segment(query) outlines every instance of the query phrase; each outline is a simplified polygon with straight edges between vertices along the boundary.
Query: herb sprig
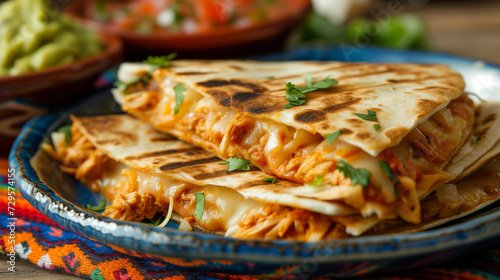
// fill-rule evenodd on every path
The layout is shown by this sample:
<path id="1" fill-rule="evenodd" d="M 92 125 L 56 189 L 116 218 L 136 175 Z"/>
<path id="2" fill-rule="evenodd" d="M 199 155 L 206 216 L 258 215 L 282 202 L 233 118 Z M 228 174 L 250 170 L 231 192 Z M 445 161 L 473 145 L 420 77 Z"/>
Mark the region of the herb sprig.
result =
<path id="1" fill-rule="evenodd" d="M 179 112 L 179 108 L 183 102 L 184 100 L 184 92 L 188 90 L 186 88 L 183 83 L 178 83 L 175 87 L 174 85 L 175 101 L 176 99 L 174 110 L 174 114 L 178 114 Z"/>
<path id="2" fill-rule="evenodd" d="M 89 204 L 86 204 L 85 207 L 86 208 L 89 210 L 96 212 L 99 212 L 104 211 L 105 207 L 106 209 L 106 201 L 105 199 L 101 199 L 98 205 L 93 206 Z"/>
<path id="3" fill-rule="evenodd" d="M 195 219 L 199 221 L 202 217 L 204 211 L 205 203 L 205 196 L 203 192 L 199 193 L 195 193 L 196 205 L 195 209 L 194 214 Z"/>
<path id="4" fill-rule="evenodd" d="M 370 110 L 368 110 L 367 113 L 368 114 L 353 113 L 357 116 L 365 120 L 372 121 L 377 121 L 376 113 L 374 111 Z"/>
<path id="5" fill-rule="evenodd" d="M 64 138 L 66 146 L 67 147 L 71 141 L 72 136 L 71 131 L 71 127 L 70 125 L 66 125 L 66 126 L 61 127 L 57 130 L 60 132 L 63 132 L 64 134 Z"/>
<path id="6" fill-rule="evenodd" d="M 276 182 L 276 179 L 274 178 L 267 177 L 263 179 L 263 182 L 265 182 L 273 184 Z"/>
<path id="7" fill-rule="evenodd" d="M 328 144 L 332 144 L 340 135 L 342 132 L 343 131 L 339 129 L 339 130 L 333 133 L 327 134 L 325 135 L 325 139 Z"/>
<path id="8" fill-rule="evenodd" d="M 318 82 L 313 83 L 313 79 L 312 74 L 308 74 L 303 76 L 304 81 L 306 82 L 307 86 L 296 87 L 294 83 L 288 82 L 286 85 L 286 99 L 289 103 L 283 106 L 285 108 L 290 108 L 294 106 L 300 106 L 308 101 L 302 98 L 306 98 L 305 94 L 321 89 L 326 89 L 338 84 L 338 81 L 331 79 L 328 77 Z"/>
<path id="9" fill-rule="evenodd" d="M 387 162 L 383 161 L 384 162 L 379 162 L 379 164 L 384 173 L 394 182 L 394 196 L 396 197 L 398 196 L 398 192 L 396 186 L 396 185 L 401 184 L 401 183 L 394 173 L 390 166 Z"/>
<path id="10" fill-rule="evenodd" d="M 241 159 L 237 157 L 230 157 L 226 162 L 222 162 L 219 164 L 226 164 L 228 167 L 228 171 L 232 171 L 239 170 L 246 171 L 250 170 L 250 162 L 249 160 Z"/>
<path id="11" fill-rule="evenodd" d="M 117 80 L 114 84 L 116 88 L 122 92 L 126 91 L 132 86 L 134 86 L 140 83 L 144 86 L 146 86 L 152 78 L 152 75 L 154 71 L 160 68 L 165 68 L 171 66 L 171 62 L 178 54 L 174 52 L 166 56 L 150 56 L 142 62 L 151 66 L 149 71 L 147 72 L 141 77 L 137 77 L 126 83 Z"/>
<path id="12" fill-rule="evenodd" d="M 362 186 L 363 189 L 367 188 L 369 183 L 370 176 L 371 176 L 370 172 L 363 168 L 357 169 L 348 164 L 347 162 L 339 158 L 338 163 L 336 169 L 343 173 L 346 178 L 350 178 L 354 186 L 358 184 Z"/>

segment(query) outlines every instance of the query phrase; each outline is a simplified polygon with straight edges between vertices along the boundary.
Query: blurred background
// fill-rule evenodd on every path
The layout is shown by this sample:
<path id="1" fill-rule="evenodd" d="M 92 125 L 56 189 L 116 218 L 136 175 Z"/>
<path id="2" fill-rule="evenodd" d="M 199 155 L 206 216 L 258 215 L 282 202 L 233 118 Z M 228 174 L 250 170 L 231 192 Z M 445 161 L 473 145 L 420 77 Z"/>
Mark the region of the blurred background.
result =
<path id="1" fill-rule="evenodd" d="M 140 61 L 151 55 L 166 55 L 176 51 L 179 58 L 246 58 L 304 47 L 322 47 L 337 46 L 350 51 L 360 51 L 369 46 L 406 50 L 442 52 L 500 64 L 500 1 L 495 0 L 230 0 L 41 0 L 9 0 L 0 2 L 0 155 L 5 156 L 23 124 L 34 116 L 62 109 L 82 100 L 97 88 L 111 85 L 116 67 L 122 61 Z"/>

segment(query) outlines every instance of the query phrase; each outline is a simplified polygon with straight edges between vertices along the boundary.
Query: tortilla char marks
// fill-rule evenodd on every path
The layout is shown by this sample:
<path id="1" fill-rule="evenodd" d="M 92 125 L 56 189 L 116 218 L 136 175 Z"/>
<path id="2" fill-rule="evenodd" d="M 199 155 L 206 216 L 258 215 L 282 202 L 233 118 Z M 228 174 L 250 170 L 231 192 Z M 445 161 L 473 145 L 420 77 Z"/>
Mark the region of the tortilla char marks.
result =
<path id="1" fill-rule="evenodd" d="M 404 127 L 394 127 L 396 128 L 391 128 L 383 131 L 383 135 L 392 142 L 395 141 L 400 138 L 400 136 L 404 135 L 408 133 L 408 129 Z"/>
<path id="2" fill-rule="evenodd" d="M 210 179 L 226 176 L 230 173 L 226 170 L 220 170 L 215 172 L 209 173 L 203 173 L 194 175 L 193 178 L 196 180 L 201 180 L 199 181 Z"/>
<path id="3" fill-rule="evenodd" d="M 350 119 L 345 119 L 345 122 L 349 124 L 349 126 L 358 127 L 364 124 L 365 122 L 364 120 L 357 118 L 348 118 Z"/>
<path id="4" fill-rule="evenodd" d="M 356 134 L 355 133 L 355 137 L 359 139 L 367 139 L 371 137 L 371 134 L 367 132 L 360 132 Z"/>
<path id="5" fill-rule="evenodd" d="M 162 137 L 153 137 L 149 139 L 147 139 L 151 142 L 166 142 L 177 141 L 178 139 L 172 137 L 166 136 Z"/>
<path id="6" fill-rule="evenodd" d="M 114 135 L 118 135 L 118 136 L 111 139 L 102 139 L 95 141 L 100 145 L 110 145 L 119 146 L 124 144 L 127 143 L 136 141 L 137 138 L 136 135 L 127 132 L 121 131 L 117 131 L 111 130 L 107 132 Z M 91 132 L 89 133 L 91 134 L 98 134 L 102 132 L 102 130 L 95 130 Z"/>
<path id="7" fill-rule="evenodd" d="M 283 108 L 284 104 L 280 104 L 280 103 L 265 105 L 259 104 L 256 102 L 250 105 L 243 109 L 247 112 L 258 115 L 261 114 L 266 114 L 274 112 L 281 111 Z"/>
<path id="8" fill-rule="evenodd" d="M 207 94 L 211 95 L 218 104 L 228 107 L 231 106 L 231 99 L 229 95 L 225 92 L 220 90 L 209 90 L 208 89 Z"/>
<path id="9" fill-rule="evenodd" d="M 228 80 L 216 79 L 212 79 L 214 80 L 210 80 L 202 82 L 197 83 L 199 86 L 207 88 L 215 88 L 231 86 L 232 87 L 241 87 L 247 89 L 248 89 L 252 92 L 263 92 L 267 89 L 266 88 L 251 82 L 245 82 L 240 80 L 234 79 Z"/>
<path id="10" fill-rule="evenodd" d="M 182 72 L 176 73 L 177 75 L 182 76 L 190 76 L 205 75 L 212 74 L 216 72 L 202 72 L 190 71 L 188 72 Z"/>
<path id="11" fill-rule="evenodd" d="M 350 131 L 352 130 L 345 128 L 341 128 L 343 129 L 340 129 L 343 135 L 348 135 L 353 133 L 353 131 Z"/>
<path id="12" fill-rule="evenodd" d="M 227 171 L 227 167 L 223 165 L 224 170 L 220 170 L 213 172 L 204 172 L 199 174 L 193 175 L 193 178 L 197 180 L 204 181 L 202 180 L 212 179 L 220 177 L 225 177 L 240 173 L 248 173 L 252 171 L 235 170 L 233 171 Z M 253 176 L 259 176 L 257 175 L 252 175 L 252 181 L 256 181 L 255 180 L 256 177 Z M 259 184 L 263 184 L 261 183 L 259 182 Z"/>
<path id="13" fill-rule="evenodd" d="M 420 118 L 425 116 L 434 111 L 435 109 L 436 108 L 442 104 L 442 102 L 432 101 L 434 100 L 422 99 L 418 99 L 416 105 L 416 110 L 417 110 L 419 114 L 417 117 Z"/>
<path id="14" fill-rule="evenodd" d="M 78 122 L 87 130 L 92 134 L 97 134 L 102 131 L 109 130 L 118 126 L 122 121 L 120 118 L 112 115 L 105 115 L 107 116 L 91 117 L 72 117 L 73 121 Z"/>
<path id="15" fill-rule="evenodd" d="M 355 104 L 356 104 L 362 100 L 361 98 L 349 98 L 343 102 L 331 105 L 324 103 L 328 106 L 323 109 L 323 110 L 329 113 L 331 113 L 342 110 L 346 109 Z M 324 100 L 327 101 L 329 100 Z"/>
<path id="16" fill-rule="evenodd" d="M 427 87 L 416 89 L 417 91 L 432 92 L 438 95 L 445 96 L 449 94 L 449 89 L 448 87 L 438 86 L 430 86 L 428 87 Z"/>
<path id="17" fill-rule="evenodd" d="M 266 183 L 264 182 L 263 184 L 263 179 L 259 179 L 261 180 L 254 180 L 250 182 L 248 182 L 242 185 L 234 187 L 234 189 L 240 191 L 245 189 L 258 187 L 267 191 L 276 192 L 282 191 L 287 188 L 280 186 L 280 182 L 284 182 L 282 180 L 278 180 L 275 184 Z"/>
<path id="18" fill-rule="evenodd" d="M 201 150 L 201 149 L 193 147 L 189 147 L 191 148 L 177 149 L 172 149 L 160 151 L 150 152 L 126 157 L 125 160 L 137 160 L 154 157 L 176 154 L 181 153 L 191 152 Z"/>
<path id="19" fill-rule="evenodd" d="M 168 171 L 182 168 L 187 167 L 192 167 L 197 165 L 201 165 L 216 162 L 221 162 L 221 159 L 217 157 L 209 157 L 211 158 L 206 158 L 188 161 L 170 163 L 159 167 L 160 170 L 164 171 Z"/>
<path id="20" fill-rule="evenodd" d="M 109 145 L 118 146 L 122 144 L 122 141 L 121 141 L 117 139 L 102 139 L 104 140 L 99 140 L 95 142 L 99 145 Z"/>
<path id="21" fill-rule="evenodd" d="M 490 122 L 495 121 L 497 119 L 497 115 L 493 114 L 488 115 L 484 120 L 482 120 L 481 124 L 483 124 L 483 125 Z"/>
<path id="22" fill-rule="evenodd" d="M 322 111 L 312 110 L 305 110 L 295 115 L 294 118 L 297 122 L 307 123 L 311 123 L 323 121 L 326 119 L 326 113 Z"/>
<path id="23" fill-rule="evenodd" d="M 248 101 L 254 99 L 258 98 L 260 95 L 254 92 L 236 92 L 231 98 L 231 103 L 233 104 L 237 104 Z"/>

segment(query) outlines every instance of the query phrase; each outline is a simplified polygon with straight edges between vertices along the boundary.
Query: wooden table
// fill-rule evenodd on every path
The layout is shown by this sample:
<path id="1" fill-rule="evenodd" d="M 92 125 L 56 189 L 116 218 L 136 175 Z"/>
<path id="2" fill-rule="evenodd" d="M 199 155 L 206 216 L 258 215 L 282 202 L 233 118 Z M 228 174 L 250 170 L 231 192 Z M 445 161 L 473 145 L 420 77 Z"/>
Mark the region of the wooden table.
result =
<path id="1" fill-rule="evenodd" d="M 481 1 L 443 1 L 433 2 L 423 7 L 411 11 L 421 16 L 425 21 L 427 25 L 431 44 L 433 50 L 441 52 L 445 52 L 492 62 L 500 65 L 500 1 L 494 0 L 485 0 Z M 16 262 L 16 273 L 11 273 L 7 271 L 6 256 L 0 254 L 0 279 L 22 279 L 53 280 L 79 279 L 80 278 L 64 274 L 56 274 L 39 268 L 32 264 L 18 260 Z"/>
<path id="2" fill-rule="evenodd" d="M 500 1 L 496 0 L 466 1 L 460 0 L 453 1 L 440 1 L 429 5 L 423 8 L 412 11 L 421 16 L 426 23 L 428 31 L 432 49 L 436 51 L 450 53 L 467 57 L 480 59 L 500 65 Z"/>

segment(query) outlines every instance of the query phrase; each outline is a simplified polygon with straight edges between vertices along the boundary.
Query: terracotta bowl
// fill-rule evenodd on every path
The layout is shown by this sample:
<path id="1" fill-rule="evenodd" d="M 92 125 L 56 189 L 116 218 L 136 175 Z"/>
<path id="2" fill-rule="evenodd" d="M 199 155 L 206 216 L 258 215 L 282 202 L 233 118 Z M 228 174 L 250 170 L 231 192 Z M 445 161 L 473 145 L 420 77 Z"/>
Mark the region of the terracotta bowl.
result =
<path id="1" fill-rule="evenodd" d="M 96 0 L 85 0 L 81 1 L 73 1 L 65 7 L 64 11 L 81 21 L 88 27 L 102 33 L 123 38 L 126 58 L 141 59 L 148 55 L 158 55 L 165 54 L 175 51 L 181 54 L 183 58 L 219 58 L 254 55 L 260 53 L 276 51 L 283 46 L 289 33 L 304 17 L 311 7 L 310 0 L 303 0 L 285 1 L 289 7 L 289 11 L 286 15 L 258 24 L 242 27 L 223 26 L 208 32 L 189 34 L 171 32 L 167 30 L 148 34 L 141 34 L 106 25 L 85 16 L 85 6 L 90 4 Z"/>
<path id="2" fill-rule="evenodd" d="M 102 34 L 101 39 L 105 49 L 98 55 L 77 61 L 73 63 L 44 70 L 16 76 L 0 77 L 0 156 L 6 156 L 13 141 L 19 132 L 23 124 L 33 117 L 55 110 L 71 104 L 80 99 L 85 95 L 102 72 L 119 63 L 122 57 L 123 45 L 120 39 Z"/>

